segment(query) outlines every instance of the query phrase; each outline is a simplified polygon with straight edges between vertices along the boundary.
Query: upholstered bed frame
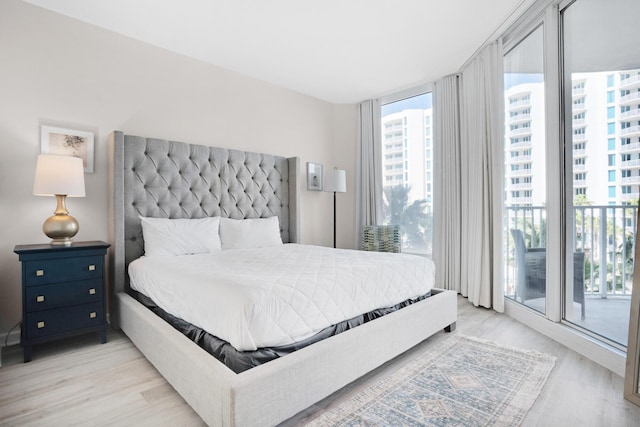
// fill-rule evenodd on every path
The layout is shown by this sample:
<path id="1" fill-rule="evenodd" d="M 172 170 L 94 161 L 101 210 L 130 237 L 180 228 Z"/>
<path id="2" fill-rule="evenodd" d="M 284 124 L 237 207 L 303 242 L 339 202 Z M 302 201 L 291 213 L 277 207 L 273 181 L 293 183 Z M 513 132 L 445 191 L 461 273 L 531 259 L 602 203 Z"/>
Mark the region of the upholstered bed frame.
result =
<path id="1" fill-rule="evenodd" d="M 232 218 L 279 217 L 283 242 L 299 242 L 299 191 L 300 167 L 298 158 L 288 158 L 126 135 L 117 131 L 110 134 L 111 229 L 110 272 L 111 276 L 110 319 L 112 326 L 122 329 L 145 356 L 208 424 L 230 426 L 273 425 L 287 419 L 441 330 L 456 325 L 456 293 L 436 289 L 432 297 L 391 314 L 244 372 L 236 374 L 153 313 L 129 294 L 127 268 L 129 262 L 143 254 L 143 242 L 139 216 L 174 218 L 194 218 L 219 215 Z"/>

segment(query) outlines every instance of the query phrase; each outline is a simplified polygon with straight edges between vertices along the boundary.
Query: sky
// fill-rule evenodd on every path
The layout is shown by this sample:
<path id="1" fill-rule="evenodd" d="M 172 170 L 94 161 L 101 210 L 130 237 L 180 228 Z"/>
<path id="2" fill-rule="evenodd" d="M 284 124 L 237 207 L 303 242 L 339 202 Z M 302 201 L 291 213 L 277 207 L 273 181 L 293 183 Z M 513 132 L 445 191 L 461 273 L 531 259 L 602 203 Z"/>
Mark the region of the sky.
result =
<path id="1" fill-rule="evenodd" d="M 504 91 L 512 87 L 520 84 L 531 83 L 539 83 L 544 82 L 544 74 L 540 73 L 504 73 Z"/>
<path id="2" fill-rule="evenodd" d="M 408 98 L 387 104 L 382 105 L 381 110 L 382 117 L 391 114 L 405 110 L 414 109 L 427 109 L 432 108 L 432 93 L 429 92 L 424 94 Z M 527 83 L 539 83 L 544 81 L 544 75 L 540 73 L 533 73 L 529 74 L 525 73 L 504 73 L 504 88 L 505 90 L 515 85 Z"/>
<path id="3" fill-rule="evenodd" d="M 405 110 L 412 109 L 427 109 L 432 108 L 432 94 L 429 92 L 424 94 L 411 97 L 406 99 L 383 105 L 382 105 L 381 109 L 381 113 L 382 117 L 391 114 Z"/>

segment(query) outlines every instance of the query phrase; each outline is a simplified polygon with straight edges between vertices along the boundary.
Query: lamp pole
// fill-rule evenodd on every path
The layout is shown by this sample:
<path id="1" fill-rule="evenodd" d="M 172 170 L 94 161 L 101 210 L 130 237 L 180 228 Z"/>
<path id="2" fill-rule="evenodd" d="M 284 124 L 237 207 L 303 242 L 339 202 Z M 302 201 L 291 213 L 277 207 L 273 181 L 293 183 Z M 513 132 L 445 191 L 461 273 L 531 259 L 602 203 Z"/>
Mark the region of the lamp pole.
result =
<path id="1" fill-rule="evenodd" d="M 333 218 L 334 222 L 333 237 L 334 242 L 333 247 L 337 247 L 336 243 L 337 216 L 336 207 L 337 203 L 336 196 L 336 192 L 346 192 L 346 182 L 345 171 L 334 168 L 335 169 L 327 171 L 324 177 L 324 192 L 333 192 Z"/>
<path id="2" fill-rule="evenodd" d="M 334 222 L 333 239 L 334 243 L 333 247 L 336 248 L 336 191 L 334 191 L 333 194 L 333 198 L 334 198 L 333 202 L 334 206 L 333 205 Z"/>

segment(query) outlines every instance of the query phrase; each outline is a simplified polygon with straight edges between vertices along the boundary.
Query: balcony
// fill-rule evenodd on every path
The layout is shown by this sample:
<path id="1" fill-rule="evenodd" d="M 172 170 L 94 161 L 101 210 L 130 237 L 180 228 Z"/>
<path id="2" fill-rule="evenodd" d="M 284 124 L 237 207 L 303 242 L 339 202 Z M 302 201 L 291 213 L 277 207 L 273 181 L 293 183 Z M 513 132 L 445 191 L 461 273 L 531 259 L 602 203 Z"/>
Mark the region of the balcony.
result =
<path id="1" fill-rule="evenodd" d="M 635 108 L 620 114 L 620 119 L 628 119 L 626 120 L 633 119 L 639 119 L 640 117 L 640 109 L 636 108 Z"/>
<path id="2" fill-rule="evenodd" d="M 636 192 L 633 192 L 629 193 L 624 193 L 620 195 L 620 199 L 624 201 L 634 201 L 639 199 L 640 197 L 640 193 Z"/>
<path id="3" fill-rule="evenodd" d="M 513 177 L 530 176 L 532 175 L 532 170 L 530 169 L 520 169 L 518 170 L 513 170 L 509 171 L 509 176 Z"/>
<path id="4" fill-rule="evenodd" d="M 631 126 L 620 130 L 620 135 L 623 136 L 636 134 L 640 134 L 640 126 L 636 125 L 637 126 Z"/>
<path id="5" fill-rule="evenodd" d="M 509 117 L 508 122 L 510 124 L 514 124 L 518 123 L 531 121 L 531 114 L 529 113 L 523 113 L 521 114 L 516 114 L 512 116 Z"/>
<path id="6" fill-rule="evenodd" d="M 529 183 L 509 184 L 508 187 L 511 190 L 520 190 L 524 189 L 527 190 L 531 190 L 532 188 L 532 184 L 530 181 Z M 640 177 L 640 176 L 638 177 L 639 179 Z"/>
<path id="7" fill-rule="evenodd" d="M 574 102 L 572 105 L 572 112 L 576 114 L 586 110 L 586 104 L 583 102 Z"/>
<path id="8" fill-rule="evenodd" d="M 586 92 L 585 88 L 583 87 L 576 87 L 572 88 L 572 95 L 573 97 L 584 96 Z"/>
<path id="9" fill-rule="evenodd" d="M 636 91 L 631 93 L 627 95 L 622 96 L 620 99 L 620 104 L 625 104 L 636 101 L 640 98 L 640 91 Z"/>
<path id="10" fill-rule="evenodd" d="M 509 157 L 509 161 L 508 162 L 509 164 L 522 163 L 527 163 L 531 162 L 531 155 L 518 155 L 520 156 L 515 156 Z"/>
<path id="11" fill-rule="evenodd" d="M 632 168 L 636 169 L 636 168 L 640 167 L 640 159 L 632 159 L 634 160 L 629 160 L 621 161 L 621 168 Z"/>
<path id="12" fill-rule="evenodd" d="M 640 75 L 636 74 L 622 80 L 621 80 L 620 84 L 620 88 L 623 89 L 629 89 L 640 86 Z"/>
<path id="13" fill-rule="evenodd" d="M 622 346 L 627 346 L 628 318 L 633 281 L 633 261 L 637 211 L 638 205 L 606 205 L 602 206 L 573 206 L 573 235 L 568 238 L 574 253 L 584 253 L 584 258 L 582 287 L 584 294 L 585 316 L 581 316 L 581 305 L 575 302 L 566 307 L 566 320 L 597 335 L 601 335 Z M 504 232 L 505 266 L 505 296 L 543 313 L 545 312 L 545 297 L 521 300 L 516 291 L 517 274 L 514 243 L 509 230 L 520 230 L 525 238 L 525 243 L 528 248 L 543 248 L 547 246 L 545 230 L 546 226 L 546 208 L 541 206 L 523 206 L 514 205 L 506 207 L 506 223 Z"/>
<path id="14" fill-rule="evenodd" d="M 527 107 L 531 105 L 531 101 L 529 100 L 521 100 L 513 102 L 509 102 L 508 106 L 509 110 L 513 110 L 524 107 Z"/>
<path id="15" fill-rule="evenodd" d="M 620 181 L 623 184 L 640 184 L 640 175 L 635 175 L 637 176 L 622 177 Z"/>
<path id="16" fill-rule="evenodd" d="M 508 197 L 507 203 L 523 205 L 529 205 L 529 204 L 533 203 L 533 199 L 530 197 L 521 196 L 519 197 Z"/>
<path id="17" fill-rule="evenodd" d="M 531 147 L 532 145 L 532 141 L 528 140 L 530 141 L 522 141 L 514 143 L 510 143 L 508 146 L 509 149 L 512 149 L 524 147 Z"/>
<path id="18" fill-rule="evenodd" d="M 640 150 L 640 143 L 631 143 L 629 144 L 622 144 L 620 147 L 620 152 L 634 152 Z"/>
<path id="19" fill-rule="evenodd" d="M 513 136 L 518 135 L 524 135 L 531 134 L 532 132 L 530 127 L 522 127 L 520 128 L 512 129 L 509 131 L 509 135 Z"/>

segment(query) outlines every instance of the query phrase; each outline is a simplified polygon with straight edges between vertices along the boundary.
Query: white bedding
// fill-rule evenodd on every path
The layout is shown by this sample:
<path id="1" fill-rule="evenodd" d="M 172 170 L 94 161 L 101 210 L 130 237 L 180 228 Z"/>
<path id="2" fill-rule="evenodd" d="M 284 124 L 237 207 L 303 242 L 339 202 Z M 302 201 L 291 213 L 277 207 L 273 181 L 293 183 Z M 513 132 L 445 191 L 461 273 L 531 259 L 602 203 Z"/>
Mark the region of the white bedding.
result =
<path id="1" fill-rule="evenodd" d="M 434 285 L 434 263 L 427 258 L 411 255 L 356 251 L 297 244 L 287 244 L 268 248 L 227 250 L 206 254 L 158 257 L 141 257 L 129 265 L 131 288 L 147 296 L 167 312 L 191 323 L 228 342 L 240 351 L 290 344 L 313 335 L 326 327 L 378 308 L 389 307 L 407 299 L 426 294 Z"/>

